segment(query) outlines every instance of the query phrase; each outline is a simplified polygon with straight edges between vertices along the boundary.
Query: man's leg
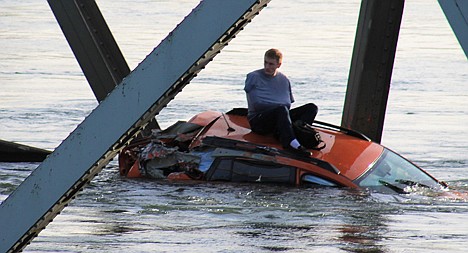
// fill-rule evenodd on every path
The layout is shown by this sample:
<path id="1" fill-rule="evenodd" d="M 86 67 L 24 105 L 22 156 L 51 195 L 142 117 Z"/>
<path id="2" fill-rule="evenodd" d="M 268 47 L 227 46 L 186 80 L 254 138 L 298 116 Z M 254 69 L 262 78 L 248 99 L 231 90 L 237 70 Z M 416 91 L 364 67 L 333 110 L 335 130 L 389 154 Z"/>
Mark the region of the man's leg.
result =
<path id="1" fill-rule="evenodd" d="M 302 106 L 290 110 L 291 119 L 293 122 L 297 120 L 301 120 L 306 123 L 308 124 L 312 124 L 318 112 L 318 108 L 315 104 L 311 103 L 309 103 Z"/>
<path id="2" fill-rule="evenodd" d="M 291 119 L 289 113 L 289 109 L 285 106 L 280 106 L 262 113 L 253 118 L 249 121 L 252 131 L 261 134 L 266 134 L 271 133 L 278 134 L 281 144 L 285 147 L 289 147 L 292 140 L 295 139 L 294 132 L 293 132 Z"/>
<path id="3" fill-rule="evenodd" d="M 249 120 L 249 123 L 252 131 L 259 134 L 267 134 L 274 133 L 276 128 L 275 124 L 271 123 L 276 121 L 276 114 L 275 112 L 276 108 L 275 108 L 273 109 L 272 109 L 256 115 L 256 116 Z"/>

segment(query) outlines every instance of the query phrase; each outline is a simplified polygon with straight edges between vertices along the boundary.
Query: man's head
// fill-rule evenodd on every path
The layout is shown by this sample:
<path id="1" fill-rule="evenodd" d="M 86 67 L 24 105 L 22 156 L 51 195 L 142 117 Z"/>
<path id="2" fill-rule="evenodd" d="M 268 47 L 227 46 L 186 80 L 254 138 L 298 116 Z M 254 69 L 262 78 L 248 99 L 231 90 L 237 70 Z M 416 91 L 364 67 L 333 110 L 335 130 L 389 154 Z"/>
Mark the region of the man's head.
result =
<path id="1" fill-rule="evenodd" d="M 277 72 L 277 69 L 281 66 L 282 62 L 282 53 L 277 49 L 270 49 L 265 52 L 264 59 L 264 70 L 267 75 L 275 76 Z"/>

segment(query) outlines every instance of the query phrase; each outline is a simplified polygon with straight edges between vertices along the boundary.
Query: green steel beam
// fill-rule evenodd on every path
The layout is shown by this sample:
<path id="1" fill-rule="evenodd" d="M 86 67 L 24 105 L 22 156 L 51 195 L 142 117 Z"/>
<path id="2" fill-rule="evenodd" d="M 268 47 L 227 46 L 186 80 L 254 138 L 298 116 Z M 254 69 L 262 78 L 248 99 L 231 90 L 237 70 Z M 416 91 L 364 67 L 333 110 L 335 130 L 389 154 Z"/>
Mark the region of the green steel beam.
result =
<path id="1" fill-rule="evenodd" d="M 129 74 L 44 161 L 0 205 L 0 252 L 19 252 L 48 225 L 63 209 L 125 145 L 129 143 L 141 130 L 156 115 L 250 22 L 270 0 L 204 0 L 140 63 L 138 67 Z"/>
<path id="2" fill-rule="evenodd" d="M 446 17 L 454 32 L 465 54 L 468 59 L 468 0 L 439 0 L 439 3 L 444 12 Z"/>

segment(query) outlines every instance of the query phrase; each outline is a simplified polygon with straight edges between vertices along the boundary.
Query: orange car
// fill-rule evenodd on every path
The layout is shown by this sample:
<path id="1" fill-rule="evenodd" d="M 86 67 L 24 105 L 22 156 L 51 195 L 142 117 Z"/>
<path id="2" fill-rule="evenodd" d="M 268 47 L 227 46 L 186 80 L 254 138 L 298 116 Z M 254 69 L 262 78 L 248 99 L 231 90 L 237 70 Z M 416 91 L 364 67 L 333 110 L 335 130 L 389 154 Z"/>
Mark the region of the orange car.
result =
<path id="1" fill-rule="evenodd" d="M 394 152 L 372 141 L 360 133 L 315 120 L 313 127 L 319 134 L 323 142 L 320 148 L 310 149 L 311 156 L 300 155 L 283 149 L 275 137 L 255 134 L 250 130 L 245 109 L 234 109 L 227 113 L 209 111 L 198 114 L 187 122 L 179 122 L 162 131 L 153 129 L 153 135 L 127 146 L 119 155 L 120 174 L 129 177 L 165 178 L 172 180 L 194 180 L 278 183 L 294 185 L 315 185 L 373 189 L 380 192 L 389 192 L 405 193 L 416 187 L 439 189 L 448 188 L 444 182 L 439 181 L 417 166 Z"/>

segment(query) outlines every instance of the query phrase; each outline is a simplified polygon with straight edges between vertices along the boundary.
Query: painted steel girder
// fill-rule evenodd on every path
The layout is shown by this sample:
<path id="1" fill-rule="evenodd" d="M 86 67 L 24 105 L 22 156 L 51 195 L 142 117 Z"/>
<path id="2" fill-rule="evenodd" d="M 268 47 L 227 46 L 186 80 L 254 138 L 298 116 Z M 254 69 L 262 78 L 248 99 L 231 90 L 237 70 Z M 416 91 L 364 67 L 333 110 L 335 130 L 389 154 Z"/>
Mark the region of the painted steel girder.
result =
<path id="1" fill-rule="evenodd" d="M 468 58 L 468 1 L 464 0 L 438 0 L 439 3 L 444 12 L 446 17 L 454 32 L 467 58 Z"/>
<path id="2" fill-rule="evenodd" d="M 220 51 L 267 4 L 270 0 L 204 0 L 184 19 L 136 69 L 132 71 L 66 139 L 48 157 L 0 206 L 0 252 L 16 252 L 22 250 L 76 195 L 119 151 L 124 145 L 130 142 L 133 138 L 183 87 L 217 55 Z"/>
<path id="3" fill-rule="evenodd" d="M 362 0 L 351 65 L 343 112 L 341 125 L 346 128 L 352 129 L 363 133 L 374 141 L 380 143 L 382 135 L 394 61 L 404 6 L 404 0 L 381 1 L 379 0 Z"/>
<path id="4" fill-rule="evenodd" d="M 91 88 L 96 98 L 100 102 L 131 72 L 117 44 L 98 7 L 94 0 L 48 0 L 49 5 L 55 16 Z"/>

